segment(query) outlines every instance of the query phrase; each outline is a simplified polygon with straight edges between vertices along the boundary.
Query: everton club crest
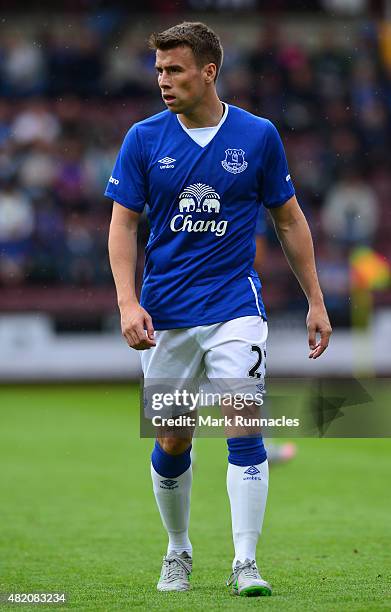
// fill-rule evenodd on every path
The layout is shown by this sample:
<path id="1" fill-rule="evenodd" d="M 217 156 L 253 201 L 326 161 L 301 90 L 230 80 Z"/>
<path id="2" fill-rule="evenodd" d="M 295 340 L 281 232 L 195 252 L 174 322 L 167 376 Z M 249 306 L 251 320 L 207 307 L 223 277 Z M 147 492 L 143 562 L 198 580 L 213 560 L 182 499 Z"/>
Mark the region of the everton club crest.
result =
<path id="1" fill-rule="evenodd" d="M 235 174 L 243 172 L 247 168 L 248 164 L 244 159 L 245 152 L 241 149 L 230 149 L 225 150 L 225 159 L 221 163 L 224 169 L 229 172 Z"/>

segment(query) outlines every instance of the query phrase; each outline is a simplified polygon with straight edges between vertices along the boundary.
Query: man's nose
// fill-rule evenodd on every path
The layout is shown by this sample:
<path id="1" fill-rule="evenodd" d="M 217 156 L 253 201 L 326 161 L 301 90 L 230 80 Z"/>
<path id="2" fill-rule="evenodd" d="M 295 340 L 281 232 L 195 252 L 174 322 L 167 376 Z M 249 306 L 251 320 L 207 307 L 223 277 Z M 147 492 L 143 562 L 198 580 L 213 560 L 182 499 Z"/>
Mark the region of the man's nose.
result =
<path id="1" fill-rule="evenodd" d="M 171 88 L 171 85 L 170 80 L 167 74 L 163 72 L 160 76 L 159 83 L 159 87 L 160 85 L 161 89 L 167 89 Z"/>

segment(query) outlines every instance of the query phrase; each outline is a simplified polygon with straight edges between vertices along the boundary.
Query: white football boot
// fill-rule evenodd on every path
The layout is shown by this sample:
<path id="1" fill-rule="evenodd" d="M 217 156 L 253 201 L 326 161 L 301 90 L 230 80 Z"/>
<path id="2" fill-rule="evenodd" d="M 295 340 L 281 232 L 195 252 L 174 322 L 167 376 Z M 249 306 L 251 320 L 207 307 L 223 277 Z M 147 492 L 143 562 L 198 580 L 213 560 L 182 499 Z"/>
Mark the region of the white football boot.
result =
<path id="1" fill-rule="evenodd" d="M 190 577 L 192 569 L 192 559 L 187 552 L 182 552 L 179 556 L 174 550 L 163 558 L 163 563 L 160 577 L 157 586 L 157 590 L 162 591 L 188 591 L 190 588 Z"/>
<path id="2" fill-rule="evenodd" d="M 242 596 L 254 597 L 257 596 L 270 596 L 272 593 L 272 589 L 269 583 L 262 579 L 259 573 L 255 560 L 246 559 L 243 563 L 237 561 L 234 569 L 227 583 L 227 586 L 232 585 L 234 594 Z"/>

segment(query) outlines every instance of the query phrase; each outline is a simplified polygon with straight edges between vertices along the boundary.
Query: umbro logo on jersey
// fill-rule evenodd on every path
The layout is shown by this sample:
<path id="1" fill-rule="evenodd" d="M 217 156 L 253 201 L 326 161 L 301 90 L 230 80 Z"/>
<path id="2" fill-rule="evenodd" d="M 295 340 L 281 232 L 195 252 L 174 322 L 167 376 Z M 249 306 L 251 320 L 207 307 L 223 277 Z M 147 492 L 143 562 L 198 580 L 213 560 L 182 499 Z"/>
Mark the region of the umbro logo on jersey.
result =
<path id="1" fill-rule="evenodd" d="M 174 162 L 176 162 L 176 159 L 167 156 L 157 161 L 162 165 L 160 165 L 160 169 L 174 168 Z"/>
<path id="2" fill-rule="evenodd" d="M 110 175 L 109 182 L 114 184 L 117 185 L 119 184 L 119 180 L 114 178 L 115 177 L 111 176 Z"/>
<path id="3" fill-rule="evenodd" d="M 160 481 L 160 488 L 172 490 L 173 489 L 178 488 L 177 481 L 172 479 L 167 479 Z"/>
<path id="4" fill-rule="evenodd" d="M 248 475 L 243 478 L 243 480 L 261 480 L 261 477 L 256 475 L 260 474 L 260 470 L 256 467 L 254 466 L 250 466 L 243 474 Z"/>
<path id="5" fill-rule="evenodd" d="M 286 177 L 286 178 L 287 183 L 290 179 L 291 181 L 291 177 L 289 173 Z"/>

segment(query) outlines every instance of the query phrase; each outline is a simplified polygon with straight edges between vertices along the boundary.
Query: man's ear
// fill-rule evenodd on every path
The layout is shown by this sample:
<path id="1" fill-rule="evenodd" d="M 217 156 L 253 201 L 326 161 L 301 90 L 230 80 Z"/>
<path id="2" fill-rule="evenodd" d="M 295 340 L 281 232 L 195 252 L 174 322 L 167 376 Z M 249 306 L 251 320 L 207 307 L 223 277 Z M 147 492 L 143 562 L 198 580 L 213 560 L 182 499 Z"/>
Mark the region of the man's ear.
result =
<path id="1" fill-rule="evenodd" d="M 206 83 L 211 83 L 215 81 L 216 75 L 216 66 L 214 63 L 210 63 L 204 66 L 204 74 Z"/>

